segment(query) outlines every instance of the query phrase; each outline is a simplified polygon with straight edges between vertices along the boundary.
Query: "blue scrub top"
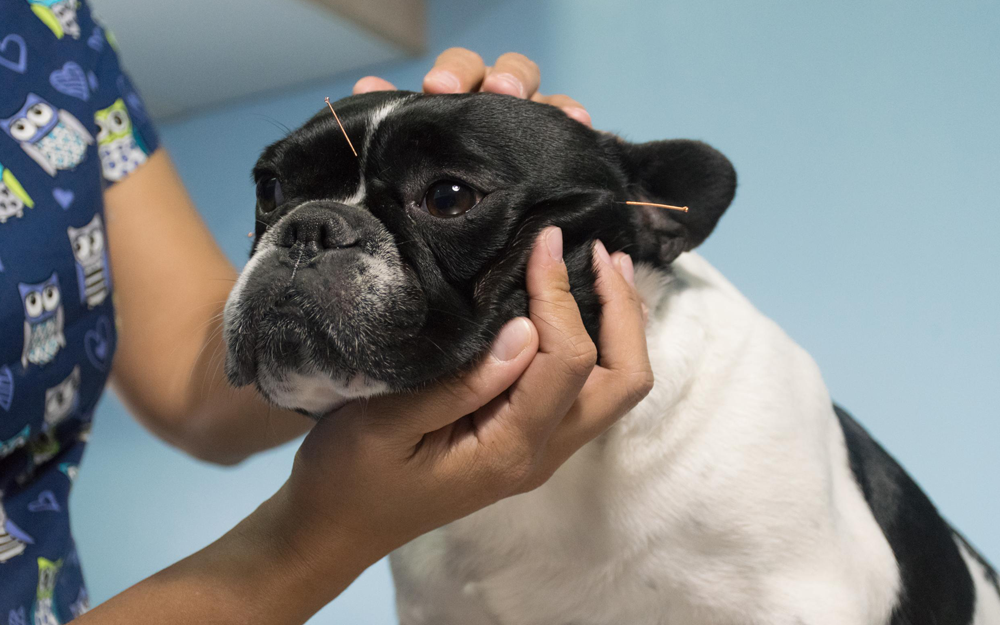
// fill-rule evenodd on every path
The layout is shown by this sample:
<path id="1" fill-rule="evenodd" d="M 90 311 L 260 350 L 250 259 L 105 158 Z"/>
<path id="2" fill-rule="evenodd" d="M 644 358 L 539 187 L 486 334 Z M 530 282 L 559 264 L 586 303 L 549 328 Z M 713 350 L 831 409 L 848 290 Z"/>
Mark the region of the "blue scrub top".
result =
<path id="1" fill-rule="evenodd" d="M 69 621 L 87 610 L 88 598 L 70 529 L 67 500 L 86 442 L 94 408 L 105 386 L 116 344 L 113 282 L 109 264 L 102 195 L 105 188 L 137 169 L 157 146 L 157 138 L 141 100 L 119 66 L 113 38 L 78 0 L 0 0 L 0 623 L 8 625 L 55 625 Z"/>

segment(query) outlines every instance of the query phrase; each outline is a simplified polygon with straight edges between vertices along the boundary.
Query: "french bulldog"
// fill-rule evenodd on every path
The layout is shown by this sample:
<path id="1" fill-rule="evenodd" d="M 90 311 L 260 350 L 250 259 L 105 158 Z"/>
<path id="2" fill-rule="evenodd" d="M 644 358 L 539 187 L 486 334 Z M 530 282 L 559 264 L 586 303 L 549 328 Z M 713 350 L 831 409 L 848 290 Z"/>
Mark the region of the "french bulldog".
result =
<path id="1" fill-rule="evenodd" d="M 593 242 L 630 253 L 636 264 L 636 286 L 650 311 L 646 334 L 656 382 L 651 393 L 608 432 L 576 453 L 546 484 L 425 535 L 391 554 L 401 625 L 646 625 L 675 624 L 1000 625 L 998 573 L 942 517 L 914 481 L 844 410 L 833 404 L 815 362 L 696 252 L 735 197 L 736 174 L 729 160 L 703 142 L 675 140 L 636 144 L 585 127 L 547 105 L 491 94 L 430 96 L 398 91 L 352 96 L 335 104 L 345 131 L 326 109 L 264 151 L 253 171 L 257 186 L 256 235 L 250 258 L 224 309 L 228 376 L 235 385 L 254 385 L 271 403 L 319 418 L 351 400 L 417 388 L 465 369 L 485 353 L 503 323 L 527 312 L 524 270 L 535 236 L 547 225 L 561 226 L 572 291 L 592 337 L 603 322 L 594 289 Z M 625 201 L 688 206 L 686 212 Z"/>

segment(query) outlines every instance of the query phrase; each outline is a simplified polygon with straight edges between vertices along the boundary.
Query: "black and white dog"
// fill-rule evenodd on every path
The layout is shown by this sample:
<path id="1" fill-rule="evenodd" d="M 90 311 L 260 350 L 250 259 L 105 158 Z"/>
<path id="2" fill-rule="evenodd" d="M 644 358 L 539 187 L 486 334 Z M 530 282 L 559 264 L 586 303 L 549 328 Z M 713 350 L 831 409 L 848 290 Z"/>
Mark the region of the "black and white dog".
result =
<path id="1" fill-rule="evenodd" d="M 235 385 L 253 384 L 275 404 L 320 416 L 355 398 L 417 387 L 465 368 L 483 354 L 504 322 L 527 311 L 524 267 L 536 234 L 549 223 L 562 227 L 573 291 L 592 336 L 602 321 L 593 289 L 592 241 L 630 253 L 637 264 L 636 282 L 651 312 L 646 333 L 656 382 L 651 394 L 604 436 L 582 449 L 540 489 L 509 499 L 422 537 L 391 556 L 402 625 L 653 625 L 744 624 L 767 625 L 1000 625 L 998 574 L 943 519 L 912 479 L 846 412 L 833 405 L 814 361 L 693 250 L 709 235 L 735 195 L 736 175 L 727 158 L 703 143 L 680 140 L 635 145 L 584 127 L 552 107 L 496 95 L 427 96 L 390 91 L 348 98 L 335 105 L 359 156 L 355 158 L 331 113 L 325 111 L 264 151 L 257 165 L 257 235 L 253 252 L 226 306 L 227 371 Z M 630 199 L 691 206 L 689 214 L 623 203 Z"/>

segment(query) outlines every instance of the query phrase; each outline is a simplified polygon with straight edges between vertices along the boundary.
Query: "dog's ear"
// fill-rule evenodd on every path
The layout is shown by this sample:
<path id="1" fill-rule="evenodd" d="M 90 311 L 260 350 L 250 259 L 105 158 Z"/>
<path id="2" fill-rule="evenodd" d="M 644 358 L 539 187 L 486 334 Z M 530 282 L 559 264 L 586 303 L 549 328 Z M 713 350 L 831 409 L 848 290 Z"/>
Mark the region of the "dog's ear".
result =
<path id="1" fill-rule="evenodd" d="M 661 265 L 669 264 L 681 253 L 695 248 L 707 238 L 733 199 L 736 188 L 736 173 L 731 163 L 725 156 L 705 143 L 689 140 L 667 140 L 638 144 L 619 142 L 623 164 L 629 183 L 629 200 L 689 207 L 688 212 L 650 206 L 630 206 L 638 229 L 637 256 Z"/>

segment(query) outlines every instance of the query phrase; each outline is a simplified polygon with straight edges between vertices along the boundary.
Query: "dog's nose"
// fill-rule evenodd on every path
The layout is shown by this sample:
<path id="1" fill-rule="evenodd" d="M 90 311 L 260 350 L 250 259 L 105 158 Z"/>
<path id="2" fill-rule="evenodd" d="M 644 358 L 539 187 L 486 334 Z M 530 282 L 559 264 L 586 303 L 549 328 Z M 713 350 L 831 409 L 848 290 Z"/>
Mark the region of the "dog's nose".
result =
<path id="1" fill-rule="evenodd" d="M 290 248 L 297 245 L 317 251 L 346 248 L 357 246 L 359 239 L 357 232 L 335 209 L 320 207 L 305 207 L 295 211 L 287 221 L 277 239 L 280 246 Z"/>

